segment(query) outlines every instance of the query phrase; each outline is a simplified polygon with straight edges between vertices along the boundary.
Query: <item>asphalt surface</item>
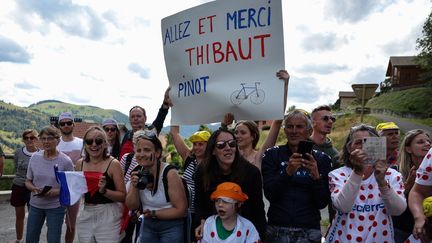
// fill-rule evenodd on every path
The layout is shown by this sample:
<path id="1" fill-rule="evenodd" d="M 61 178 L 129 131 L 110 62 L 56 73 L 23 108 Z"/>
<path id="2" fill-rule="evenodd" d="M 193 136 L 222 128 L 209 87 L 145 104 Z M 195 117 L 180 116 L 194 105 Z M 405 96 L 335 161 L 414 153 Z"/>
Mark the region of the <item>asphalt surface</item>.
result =
<path id="1" fill-rule="evenodd" d="M 14 243 L 16 239 L 15 230 L 15 212 L 14 207 L 11 206 L 8 201 L 2 201 L 0 204 L 0 243 Z M 39 243 L 47 242 L 46 237 L 46 232 L 47 228 L 44 224 L 41 234 Z M 62 238 L 62 242 L 64 242 L 64 234 L 66 227 L 63 223 Z M 27 211 L 26 213 L 24 233 L 24 237 L 25 239 L 25 234 L 27 219 Z M 77 237 L 75 237 L 74 243 L 78 243 Z"/>
<path id="2" fill-rule="evenodd" d="M 414 123 L 408 121 L 400 118 L 388 116 L 380 114 L 370 114 L 370 115 L 381 119 L 385 121 L 391 122 L 395 122 L 404 133 L 405 133 L 408 131 L 415 129 L 422 129 L 426 131 L 430 134 L 432 134 L 432 127 L 426 125 Z"/>

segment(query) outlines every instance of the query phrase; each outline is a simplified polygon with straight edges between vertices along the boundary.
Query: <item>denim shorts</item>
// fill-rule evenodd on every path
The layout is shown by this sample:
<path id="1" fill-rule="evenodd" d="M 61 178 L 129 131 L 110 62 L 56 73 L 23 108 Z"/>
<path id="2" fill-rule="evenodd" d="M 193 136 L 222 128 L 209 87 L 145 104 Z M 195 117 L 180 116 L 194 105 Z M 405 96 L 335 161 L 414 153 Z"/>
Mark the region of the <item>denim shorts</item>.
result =
<path id="1" fill-rule="evenodd" d="M 139 242 L 145 243 L 146 242 L 172 243 L 182 243 L 184 240 L 184 230 L 183 232 L 184 223 L 183 219 L 166 220 L 162 220 L 149 218 L 145 218 L 141 225 L 139 240 Z"/>

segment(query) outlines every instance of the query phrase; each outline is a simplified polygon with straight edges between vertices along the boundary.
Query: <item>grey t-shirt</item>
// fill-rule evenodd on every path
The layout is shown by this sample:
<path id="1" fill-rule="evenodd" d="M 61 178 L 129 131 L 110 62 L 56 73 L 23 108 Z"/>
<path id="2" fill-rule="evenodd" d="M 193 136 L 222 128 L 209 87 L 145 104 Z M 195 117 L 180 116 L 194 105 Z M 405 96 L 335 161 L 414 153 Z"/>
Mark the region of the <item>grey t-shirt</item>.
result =
<path id="1" fill-rule="evenodd" d="M 24 147 L 23 147 L 16 150 L 14 156 L 14 162 L 16 173 L 15 172 L 15 177 L 13 180 L 13 184 L 20 186 L 24 186 L 26 178 L 27 170 L 30 158 L 34 153 L 35 152 L 30 152 Z"/>
<path id="2" fill-rule="evenodd" d="M 43 155 L 44 151 L 43 150 L 34 154 L 30 159 L 26 177 L 37 187 L 42 189 L 45 185 L 51 186 L 54 188 L 59 188 L 60 184 L 56 180 L 54 170 L 54 166 L 58 164 L 59 171 L 73 171 L 73 165 L 71 160 L 65 153 L 59 152 L 58 156 L 52 159 L 46 159 Z M 60 207 L 59 197 L 41 197 L 33 196 L 33 191 L 30 200 L 30 204 L 31 206 L 43 209 L 47 209 Z"/>

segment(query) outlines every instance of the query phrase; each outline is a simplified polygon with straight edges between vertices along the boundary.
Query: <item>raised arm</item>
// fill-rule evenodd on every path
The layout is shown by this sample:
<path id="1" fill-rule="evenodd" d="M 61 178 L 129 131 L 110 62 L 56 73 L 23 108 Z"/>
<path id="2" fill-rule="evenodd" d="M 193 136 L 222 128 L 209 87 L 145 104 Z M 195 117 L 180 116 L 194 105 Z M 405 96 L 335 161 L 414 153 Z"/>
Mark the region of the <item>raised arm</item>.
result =
<path id="1" fill-rule="evenodd" d="M 182 158 L 184 162 L 188 156 L 191 154 L 191 150 L 189 149 L 180 135 L 180 129 L 178 125 L 172 125 L 170 131 L 172 136 L 173 142 L 174 145 L 177 151 L 180 155 Z"/>
<path id="2" fill-rule="evenodd" d="M 169 108 L 173 106 L 172 102 L 169 96 L 170 87 L 168 87 L 166 91 L 165 91 L 163 103 L 161 107 L 158 112 L 156 119 L 154 120 L 152 124 L 156 129 L 158 134 L 159 134 L 162 129 L 163 125 L 163 124 L 168 113 Z"/>

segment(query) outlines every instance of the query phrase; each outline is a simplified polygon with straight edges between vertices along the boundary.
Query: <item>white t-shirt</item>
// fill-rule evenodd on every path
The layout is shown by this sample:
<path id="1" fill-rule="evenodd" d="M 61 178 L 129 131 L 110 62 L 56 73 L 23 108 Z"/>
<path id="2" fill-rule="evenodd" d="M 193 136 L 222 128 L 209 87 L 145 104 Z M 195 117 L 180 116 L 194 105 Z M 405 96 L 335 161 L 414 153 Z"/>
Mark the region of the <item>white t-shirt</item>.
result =
<path id="1" fill-rule="evenodd" d="M 242 243 L 256 243 L 261 242 L 259 235 L 256 229 L 252 223 L 248 220 L 242 216 L 238 215 L 237 219 L 237 223 L 234 229 L 232 234 L 226 239 L 222 240 L 218 237 L 216 225 L 216 219 L 219 215 L 214 215 L 207 218 L 204 225 L 203 233 L 203 238 L 200 243 L 215 243 L 219 242 Z"/>
<path id="2" fill-rule="evenodd" d="M 428 152 L 426 156 L 424 158 L 421 164 L 417 170 L 416 175 L 417 175 L 415 183 L 426 186 L 432 186 L 432 147 Z"/>
<path id="3" fill-rule="evenodd" d="M 81 158 L 81 155 L 83 147 L 83 140 L 80 138 L 74 137 L 72 141 L 64 141 L 62 137 L 61 137 L 59 143 L 57 147 L 58 150 L 64 153 L 70 157 L 74 165 L 75 165 L 79 158 Z"/>
<path id="4" fill-rule="evenodd" d="M 365 180 L 362 180 L 359 186 L 357 195 L 349 213 L 344 213 L 337 210 L 337 214 L 329 231 L 326 242 L 379 242 L 393 242 L 394 233 L 392 219 L 390 214 L 388 214 L 374 175 L 373 174 Z M 329 173 L 329 183 L 332 200 L 338 195 L 353 171 L 351 168 L 345 166 Z M 399 197 L 403 197 L 404 187 L 401 174 L 393 169 L 389 168 L 386 173 L 385 178 L 391 188 L 395 190 Z"/>

